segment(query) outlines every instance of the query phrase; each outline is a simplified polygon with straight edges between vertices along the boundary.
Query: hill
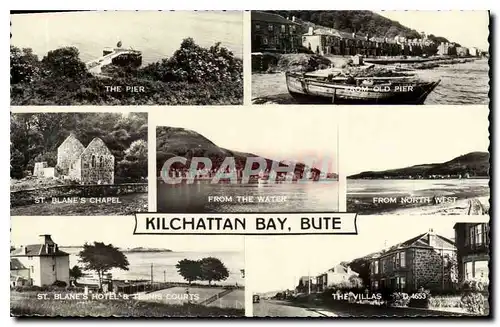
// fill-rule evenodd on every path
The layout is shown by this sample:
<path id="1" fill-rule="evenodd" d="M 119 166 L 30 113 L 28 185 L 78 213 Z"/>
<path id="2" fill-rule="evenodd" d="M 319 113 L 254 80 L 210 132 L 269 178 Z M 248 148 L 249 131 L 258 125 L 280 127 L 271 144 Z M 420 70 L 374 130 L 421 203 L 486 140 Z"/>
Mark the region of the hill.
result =
<path id="1" fill-rule="evenodd" d="M 367 34 L 371 36 L 386 37 L 390 38 L 399 35 L 411 38 L 421 38 L 419 31 L 409 28 L 396 21 L 394 21 L 371 11 L 355 10 L 327 11 L 309 10 L 305 11 L 295 10 L 277 10 L 268 12 L 275 13 L 287 18 L 295 17 L 303 21 L 310 22 L 314 24 L 332 28 L 346 32 L 354 32 L 362 34 Z M 438 43 L 443 42 L 448 42 L 447 38 L 436 36 L 429 34 L 428 38 Z"/>
<path id="2" fill-rule="evenodd" d="M 368 179 L 391 178 L 406 178 L 409 176 L 415 177 L 419 175 L 425 178 L 431 175 L 464 175 L 467 173 L 472 177 L 485 177 L 489 176 L 489 152 L 472 152 L 467 154 L 457 157 L 449 161 L 442 163 L 427 164 L 417 165 L 409 167 L 382 171 L 368 171 L 353 175 L 347 177 L 350 179 Z"/>
<path id="3" fill-rule="evenodd" d="M 226 149 L 218 146 L 204 136 L 196 132 L 184 128 L 170 127 L 162 126 L 164 127 L 157 127 L 156 133 L 157 139 L 157 175 L 158 177 L 165 161 L 172 157 L 179 156 L 188 159 L 187 165 L 189 165 L 189 160 L 193 157 L 202 157 L 209 158 L 212 162 L 212 169 L 218 169 L 226 157 L 235 157 L 236 167 L 244 167 L 247 159 L 251 157 L 260 157 L 252 153 L 247 153 Z M 295 171 L 303 171 L 306 165 L 297 161 Z M 267 163 L 267 169 L 271 168 L 273 160 L 268 158 L 264 158 Z M 319 169 L 313 168 L 319 174 Z M 284 167 L 286 163 L 282 163 Z"/>

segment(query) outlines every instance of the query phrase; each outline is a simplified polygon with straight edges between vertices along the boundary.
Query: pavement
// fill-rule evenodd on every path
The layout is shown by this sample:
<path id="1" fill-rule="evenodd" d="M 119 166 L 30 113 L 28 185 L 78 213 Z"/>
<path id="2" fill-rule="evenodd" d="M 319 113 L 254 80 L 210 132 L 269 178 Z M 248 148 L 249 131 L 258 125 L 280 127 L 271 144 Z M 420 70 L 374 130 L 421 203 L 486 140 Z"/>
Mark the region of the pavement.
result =
<path id="1" fill-rule="evenodd" d="M 337 314 L 331 311 L 323 309 L 303 307 L 295 306 L 286 301 L 272 300 L 261 300 L 261 303 L 253 303 L 253 316 L 258 317 L 337 317 Z"/>

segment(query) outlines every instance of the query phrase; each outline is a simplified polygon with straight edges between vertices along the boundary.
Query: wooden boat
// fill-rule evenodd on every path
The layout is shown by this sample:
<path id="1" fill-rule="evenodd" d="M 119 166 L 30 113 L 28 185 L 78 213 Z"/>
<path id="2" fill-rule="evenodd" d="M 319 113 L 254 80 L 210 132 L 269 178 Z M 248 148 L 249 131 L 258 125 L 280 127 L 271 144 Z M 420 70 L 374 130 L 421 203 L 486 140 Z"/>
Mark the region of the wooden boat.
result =
<path id="1" fill-rule="evenodd" d="M 440 82 L 440 80 L 427 82 L 419 80 L 412 76 L 388 77 L 340 77 L 322 76 L 311 74 L 286 72 L 286 82 L 289 93 L 300 103 L 358 104 L 423 104 L 428 95 L 431 93 Z"/>

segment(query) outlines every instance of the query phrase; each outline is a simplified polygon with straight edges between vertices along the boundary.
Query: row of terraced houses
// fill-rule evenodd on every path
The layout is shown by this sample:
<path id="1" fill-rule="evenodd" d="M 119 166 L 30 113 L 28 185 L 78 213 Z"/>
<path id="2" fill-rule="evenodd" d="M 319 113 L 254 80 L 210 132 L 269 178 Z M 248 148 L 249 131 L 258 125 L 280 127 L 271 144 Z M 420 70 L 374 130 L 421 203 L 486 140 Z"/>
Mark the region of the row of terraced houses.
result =
<path id="1" fill-rule="evenodd" d="M 443 43 L 437 44 L 422 32 L 420 38 L 410 39 L 400 35 L 391 38 L 355 33 L 350 33 L 317 25 L 297 19 L 296 17 L 286 18 L 276 14 L 266 12 L 252 11 L 251 17 L 252 23 L 252 52 L 272 52 L 285 53 L 296 52 L 302 48 L 323 55 L 355 55 L 360 54 L 366 56 L 395 56 L 399 55 L 416 56 L 428 54 L 467 56 L 478 56 L 481 52 L 476 48 L 461 47 L 454 43 Z"/>

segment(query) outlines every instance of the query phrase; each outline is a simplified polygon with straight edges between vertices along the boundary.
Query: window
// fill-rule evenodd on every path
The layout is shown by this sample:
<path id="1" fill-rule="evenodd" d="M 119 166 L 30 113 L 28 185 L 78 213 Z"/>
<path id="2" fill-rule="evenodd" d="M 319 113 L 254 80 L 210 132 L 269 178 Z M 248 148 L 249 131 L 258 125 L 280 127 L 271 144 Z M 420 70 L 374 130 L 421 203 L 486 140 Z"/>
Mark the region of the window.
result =
<path id="1" fill-rule="evenodd" d="M 400 253 L 396 253 L 395 258 L 395 267 L 398 268 L 400 267 Z"/>
<path id="2" fill-rule="evenodd" d="M 268 40 L 265 36 L 263 39 L 263 44 L 266 45 L 268 44 Z"/>
<path id="3" fill-rule="evenodd" d="M 399 277 L 398 280 L 398 286 L 400 290 L 404 290 L 406 286 L 406 278 L 404 277 Z"/>
<path id="4" fill-rule="evenodd" d="M 393 269 L 397 268 L 396 267 L 397 262 L 396 261 L 396 255 L 395 255 L 392 257 L 393 261 Z"/>
<path id="5" fill-rule="evenodd" d="M 405 252 L 401 252 L 399 253 L 400 257 L 400 266 L 402 267 L 406 267 L 406 259 Z"/>
<path id="6" fill-rule="evenodd" d="M 466 279 L 471 279 L 473 277 L 472 270 L 472 262 L 466 262 L 464 266 L 464 274 Z"/>
<path id="7" fill-rule="evenodd" d="M 268 24 L 268 31 L 273 31 L 273 25 L 272 24 Z"/>
<path id="8" fill-rule="evenodd" d="M 374 261 L 374 273 L 377 274 L 379 273 L 379 261 L 377 260 L 378 261 Z"/>
<path id="9" fill-rule="evenodd" d="M 96 167 L 96 159 L 95 155 L 92 155 L 91 160 L 91 166 L 92 168 Z"/>
<path id="10" fill-rule="evenodd" d="M 28 256 L 28 260 L 33 260 L 33 256 Z"/>
<path id="11" fill-rule="evenodd" d="M 483 224 L 480 224 L 476 226 L 476 236 L 475 234 L 476 240 L 476 244 L 484 244 L 484 240 L 483 237 L 484 235 Z"/>
<path id="12" fill-rule="evenodd" d="M 99 158 L 99 167 L 103 167 L 104 165 L 104 158 L 105 157 L 101 156 Z"/>
<path id="13" fill-rule="evenodd" d="M 55 271 L 55 265 L 52 265 L 52 271 Z"/>
<path id="14" fill-rule="evenodd" d="M 479 225 L 471 226 L 469 229 L 469 233 L 468 238 L 470 245 L 482 245 L 486 243 L 485 239 L 486 231 L 485 224 L 477 224 Z"/>
<path id="15" fill-rule="evenodd" d="M 260 31 L 260 24 L 256 24 L 255 27 L 255 29 L 256 31 Z"/>
<path id="16" fill-rule="evenodd" d="M 30 266 L 31 272 L 34 273 L 34 266 Z"/>
<path id="17" fill-rule="evenodd" d="M 286 33 L 286 26 L 285 25 L 281 25 L 281 33 Z"/>
<path id="18" fill-rule="evenodd" d="M 382 259 L 382 264 L 381 271 L 383 274 L 386 270 L 386 259 L 384 259 L 383 261 Z"/>
<path id="19" fill-rule="evenodd" d="M 487 281 L 488 280 L 489 272 L 488 261 L 477 261 L 475 262 L 474 263 L 474 278 Z"/>
<path id="20" fill-rule="evenodd" d="M 375 290 L 379 288 L 379 284 L 378 281 L 373 281 L 373 289 L 375 289 Z"/>

